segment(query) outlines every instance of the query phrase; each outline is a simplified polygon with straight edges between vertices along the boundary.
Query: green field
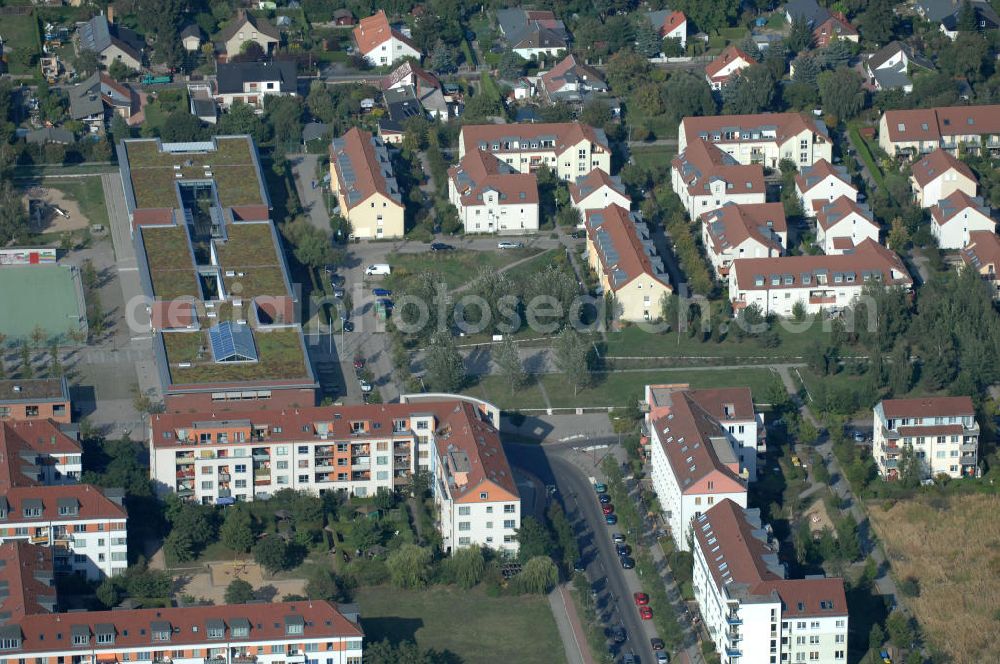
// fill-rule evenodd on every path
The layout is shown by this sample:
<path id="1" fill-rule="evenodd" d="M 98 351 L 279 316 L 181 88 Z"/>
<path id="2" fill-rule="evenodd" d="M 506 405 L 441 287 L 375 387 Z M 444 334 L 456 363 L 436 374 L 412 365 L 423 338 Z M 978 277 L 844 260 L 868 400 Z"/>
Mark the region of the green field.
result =
<path id="1" fill-rule="evenodd" d="M 478 376 L 474 383 L 462 390 L 462 394 L 468 395 L 485 400 L 506 410 L 519 410 L 545 408 L 545 402 L 536 377 L 531 377 L 526 385 L 521 386 L 512 392 L 508 382 L 504 377 L 498 375 Z"/>
<path id="2" fill-rule="evenodd" d="M 486 251 L 472 251 L 460 249 L 444 252 L 406 253 L 392 253 L 387 256 L 387 262 L 392 266 L 392 274 L 385 282 L 387 287 L 394 290 L 405 290 L 404 285 L 408 277 L 427 271 L 435 271 L 441 273 L 449 290 L 465 284 L 475 277 L 480 268 L 488 266 L 498 269 L 522 259 L 537 254 L 538 250 L 530 248 L 490 252 Z"/>
<path id="3" fill-rule="evenodd" d="M 39 29 L 37 18 L 33 11 L 26 14 L 6 14 L 0 17 L 4 47 L 8 52 L 7 58 L 11 75 L 35 74 L 41 75 L 41 70 L 37 60 L 41 53 Z M 25 65 L 21 55 L 24 50 L 33 54 L 34 64 Z"/>
<path id="4" fill-rule="evenodd" d="M 55 180 L 49 179 L 45 181 L 44 186 L 59 190 L 77 202 L 81 211 L 91 225 L 96 224 L 104 225 L 106 229 L 110 225 L 106 206 L 101 177 L 78 178 L 71 180 Z"/>
<path id="5" fill-rule="evenodd" d="M 56 265 L 0 266 L 0 311 L 4 312 L 0 319 L 0 333 L 6 335 L 7 344 L 28 338 L 35 327 L 40 326 L 49 336 L 64 339 L 70 328 L 79 328 L 81 317 L 85 320 L 79 276 L 75 276 L 69 267 Z"/>
<path id="6" fill-rule="evenodd" d="M 654 145 L 649 147 L 636 147 L 630 149 L 632 160 L 636 166 L 645 170 L 662 169 L 669 169 L 671 161 L 676 155 L 677 151 L 676 146 L 672 146 Z"/>
<path id="7" fill-rule="evenodd" d="M 395 643 L 414 639 L 420 647 L 452 655 L 450 661 L 483 664 L 516 662 L 520 664 L 546 664 L 565 661 L 565 655 L 547 599 L 539 595 L 490 597 L 479 587 L 469 590 L 437 586 L 417 591 L 401 590 L 382 586 L 358 589 L 353 598 L 360 605 L 361 622 L 368 644 L 386 639 Z"/>
<path id="8" fill-rule="evenodd" d="M 689 336 L 686 331 L 680 334 L 674 332 L 662 333 L 646 332 L 638 326 L 631 326 L 619 331 L 608 333 L 605 355 L 609 357 L 707 357 L 725 359 L 750 358 L 799 359 L 814 340 L 818 339 L 829 346 L 831 333 L 823 330 L 821 321 L 815 320 L 808 330 L 798 333 L 784 329 L 780 324 L 774 325 L 781 343 L 773 348 L 765 348 L 751 336 L 741 341 L 734 338 L 727 338 L 720 343 L 713 341 L 702 342 Z"/>

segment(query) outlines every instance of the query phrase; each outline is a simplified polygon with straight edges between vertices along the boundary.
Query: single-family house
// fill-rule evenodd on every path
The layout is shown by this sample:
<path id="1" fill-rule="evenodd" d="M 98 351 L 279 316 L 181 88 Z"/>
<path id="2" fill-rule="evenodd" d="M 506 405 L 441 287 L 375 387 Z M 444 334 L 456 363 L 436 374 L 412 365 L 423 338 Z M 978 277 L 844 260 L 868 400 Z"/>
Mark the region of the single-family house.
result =
<path id="1" fill-rule="evenodd" d="M 218 64 L 215 92 L 215 99 L 221 109 L 228 110 L 235 101 L 245 102 L 259 110 L 263 109 L 264 99 L 268 95 L 287 96 L 295 96 L 297 92 L 297 74 L 295 61 L 282 60 L 262 62 L 231 62 Z"/>
<path id="2" fill-rule="evenodd" d="M 931 231 L 941 249 L 961 249 L 970 243 L 970 233 L 977 231 L 995 232 L 996 224 L 990 215 L 990 208 L 978 197 L 973 198 L 961 190 L 957 190 L 940 200 L 930 208 L 932 220 Z"/>
<path id="3" fill-rule="evenodd" d="M 858 191 L 853 185 L 845 167 L 841 165 L 834 165 L 825 159 L 820 159 L 812 165 L 803 167 L 795 178 L 796 193 L 807 216 L 811 215 L 816 208 L 816 203 L 829 203 L 845 195 L 852 200 L 857 200 Z"/>
<path id="4" fill-rule="evenodd" d="M 977 192 L 977 181 L 971 169 L 964 163 L 944 150 L 938 149 L 924 157 L 913 165 L 910 179 L 916 200 L 921 207 L 928 208 L 957 191 L 961 191 L 973 198 Z"/>
<path id="5" fill-rule="evenodd" d="M 569 34 L 563 22 L 555 17 L 554 12 L 543 10 L 529 10 L 518 8 L 496 10 L 496 17 L 501 35 L 511 49 L 523 58 L 528 60 L 542 56 L 558 56 L 567 50 L 569 41 Z"/>
<path id="6" fill-rule="evenodd" d="M 631 201 L 619 176 L 612 176 L 602 169 L 596 168 L 585 176 L 580 176 L 575 181 L 568 184 L 571 205 L 584 215 L 588 210 L 598 210 L 603 209 L 613 204 L 628 210 L 631 206 Z"/>
<path id="7" fill-rule="evenodd" d="M 687 41 L 687 20 L 685 14 L 680 11 L 668 9 L 663 9 L 646 12 L 645 15 L 662 39 L 677 39 L 682 49 L 686 49 Z"/>
<path id="8" fill-rule="evenodd" d="M 579 61 L 571 54 L 565 58 L 549 71 L 539 75 L 540 88 L 549 102 L 553 103 L 561 101 L 580 104 L 585 103 L 592 94 L 608 92 L 608 86 L 600 72 L 587 64 Z"/>
<path id="9" fill-rule="evenodd" d="M 830 12 L 828 16 L 818 24 L 814 26 L 813 33 L 814 48 L 824 48 L 834 41 L 841 40 L 859 43 L 859 34 L 857 29 L 850 23 L 842 12 Z"/>
<path id="10" fill-rule="evenodd" d="M 363 56 L 374 66 L 384 66 L 391 65 L 406 57 L 421 58 L 421 52 L 414 42 L 400 31 L 391 26 L 384 10 L 380 10 L 373 15 L 363 19 L 354 27 L 353 34 L 359 53 Z"/>
<path id="11" fill-rule="evenodd" d="M 130 124 L 138 121 L 137 115 L 141 108 L 141 96 L 126 83 L 119 83 L 103 72 L 96 72 L 82 82 L 72 87 L 69 92 L 69 114 L 72 119 L 84 123 L 93 132 L 103 131 L 113 116 L 117 114 Z"/>
<path id="12" fill-rule="evenodd" d="M 784 6 L 783 11 L 786 20 L 789 24 L 796 20 L 804 20 L 811 26 L 815 28 L 823 23 L 830 15 L 830 11 L 821 6 L 814 0 L 789 0 Z"/>
<path id="13" fill-rule="evenodd" d="M 724 49 L 721 54 L 705 67 L 706 78 L 712 89 L 718 91 L 738 72 L 749 67 L 755 63 L 754 59 L 744 51 L 736 46 L 731 44 Z"/>
<path id="14" fill-rule="evenodd" d="M 820 202 L 815 212 L 816 224 L 816 243 L 826 255 L 836 255 L 845 253 L 869 239 L 875 242 L 879 241 L 880 227 L 874 220 L 870 210 L 865 206 L 856 202 L 854 198 L 844 195 L 831 202 Z"/>
<path id="15" fill-rule="evenodd" d="M 199 51 L 203 42 L 204 35 L 200 27 L 193 23 L 186 26 L 179 34 L 180 39 L 185 51 L 191 53 Z"/>
<path id="16" fill-rule="evenodd" d="M 536 178 L 534 174 L 519 173 L 509 165 L 487 152 L 477 150 L 470 152 L 455 166 L 448 170 L 449 199 L 456 208 L 466 233 L 526 234 L 537 231 L 539 223 L 539 198 Z"/>
<path id="17" fill-rule="evenodd" d="M 264 54 L 272 55 L 280 43 L 280 30 L 265 18 L 255 16 L 240 8 L 235 16 L 221 31 L 215 40 L 218 46 L 218 50 L 228 59 L 240 54 L 247 42 L 255 42 L 260 46 Z"/>
<path id="18" fill-rule="evenodd" d="M 402 142 L 404 137 L 407 123 L 412 117 L 425 117 L 424 109 L 416 96 L 414 88 L 410 86 L 397 87 L 383 91 L 384 104 L 386 111 L 378 120 L 378 133 L 383 142 L 387 144 L 398 144 Z"/>
<path id="19" fill-rule="evenodd" d="M 87 21 L 78 25 L 76 44 L 79 51 L 91 51 L 97 54 L 99 60 L 103 67 L 108 68 L 113 62 L 118 61 L 130 68 L 136 70 L 142 70 L 142 41 L 132 32 L 127 29 L 113 24 L 102 14 L 98 14 Z"/>
<path id="20" fill-rule="evenodd" d="M 694 138 L 671 162 L 671 179 L 673 190 L 679 197 L 692 218 L 731 203 L 750 204 L 764 203 L 766 199 L 766 187 L 762 166 L 758 164 L 741 164 L 729 153 L 699 136 Z"/>
<path id="21" fill-rule="evenodd" d="M 412 96 L 418 100 L 424 111 L 432 118 L 440 120 L 447 120 L 450 115 L 449 106 L 438 78 L 425 70 L 411 60 L 407 60 L 383 78 L 381 82 L 383 91 L 394 90 L 405 88 L 412 88 Z"/>
<path id="22" fill-rule="evenodd" d="M 776 257 L 781 255 L 787 246 L 788 230 L 782 202 L 751 204 L 728 204 L 718 209 L 701 215 L 702 239 L 706 254 L 717 276 L 722 279 L 726 278 L 734 261 L 750 258 Z"/>
<path id="23" fill-rule="evenodd" d="M 932 62 L 914 50 L 910 45 L 897 41 L 892 41 L 868 57 L 864 63 L 865 69 L 871 84 L 876 90 L 902 89 L 907 94 L 912 91 L 912 75 L 918 70 L 933 70 L 934 66 Z"/>

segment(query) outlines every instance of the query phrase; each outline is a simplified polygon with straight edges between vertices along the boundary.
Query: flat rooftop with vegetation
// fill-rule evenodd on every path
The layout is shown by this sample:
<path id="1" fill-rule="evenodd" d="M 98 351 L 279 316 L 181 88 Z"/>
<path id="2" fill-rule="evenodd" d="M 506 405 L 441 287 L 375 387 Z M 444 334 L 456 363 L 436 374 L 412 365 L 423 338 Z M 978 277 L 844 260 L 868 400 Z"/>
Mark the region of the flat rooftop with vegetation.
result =
<path id="1" fill-rule="evenodd" d="M 217 362 L 213 355 L 212 345 L 208 328 L 195 332 L 168 332 L 161 335 L 169 368 L 170 382 L 175 385 L 185 385 L 284 380 L 311 379 L 306 366 L 306 358 L 300 339 L 300 330 L 296 327 L 266 330 L 252 329 L 253 340 L 258 358 L 257 362 Z"/>
<path id="2" fill-rule="evenodd" d="M 170 300 L 188 296 L 198 299 L 201 297 L 193 260 L 190 249 L 187 230 L 184 226 L 171 226 L 169 227 L 145 227 L 142 231 L 142 241 L 153 289 L 153 295 L 164 300 Z"/>
<path id="3" fill-rule="evenodd" d="M 289 295 L 282 263 L 270 223 L 239 223 L 227 225 L 228 241 L 215 241 L 216 250 L 226 289 L 231 296 L 250 299 L 260 295 Z"/>

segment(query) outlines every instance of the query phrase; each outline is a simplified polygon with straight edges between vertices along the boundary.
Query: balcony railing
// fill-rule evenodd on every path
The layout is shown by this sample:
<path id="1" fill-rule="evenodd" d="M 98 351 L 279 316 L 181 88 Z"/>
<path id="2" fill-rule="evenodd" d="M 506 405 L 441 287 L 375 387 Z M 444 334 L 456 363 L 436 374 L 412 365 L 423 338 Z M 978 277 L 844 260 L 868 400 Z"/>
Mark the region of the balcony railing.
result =
<path id="1" fill-rule="evenodd" d="M 741 626 L 744 622 L 736 615 L 728 615 L 727 618 L 727 624 L 731 626 Z"/>
<path id="2" fill-rule="evenodd" d="M 836 304 L 836 296 L 813 296 L 809 298 L 809 304 Z"/>

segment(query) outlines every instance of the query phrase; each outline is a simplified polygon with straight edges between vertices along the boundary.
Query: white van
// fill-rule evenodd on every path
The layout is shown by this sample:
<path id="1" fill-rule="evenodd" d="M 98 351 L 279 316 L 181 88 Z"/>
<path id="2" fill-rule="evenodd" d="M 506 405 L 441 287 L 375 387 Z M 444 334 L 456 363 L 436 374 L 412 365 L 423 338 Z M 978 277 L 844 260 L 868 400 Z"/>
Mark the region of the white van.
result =
<path id="1" fill-rule="evenodd" d="M 391 269 L 389 265 L 383 263 L 381 264 L 375 264 L 368 266 L 365 270 L 366 276 L 385 276 L 391 274 Z"/>

